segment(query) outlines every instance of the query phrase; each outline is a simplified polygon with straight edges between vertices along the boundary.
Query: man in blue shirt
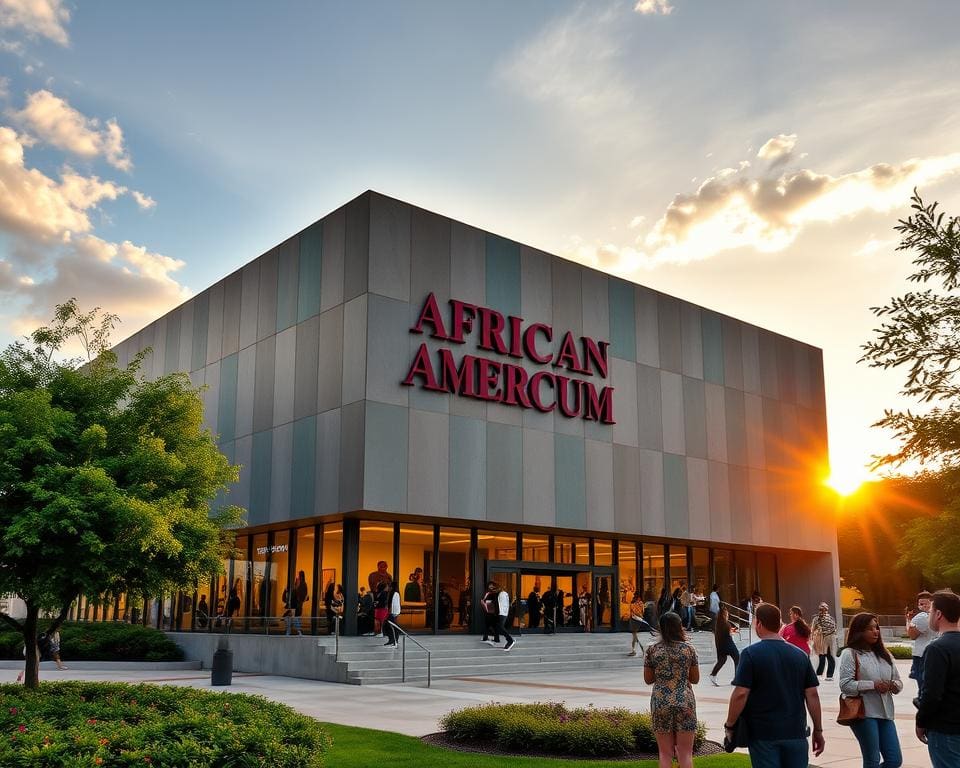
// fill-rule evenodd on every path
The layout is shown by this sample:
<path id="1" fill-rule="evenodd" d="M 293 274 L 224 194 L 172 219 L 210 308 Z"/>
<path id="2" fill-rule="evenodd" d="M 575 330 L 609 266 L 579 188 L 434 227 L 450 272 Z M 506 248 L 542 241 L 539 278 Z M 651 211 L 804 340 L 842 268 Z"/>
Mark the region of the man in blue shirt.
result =
<path id="1" fill-rule="evenodd" d="M 799 649 L 780 638 L 781 616 L 779 608 L 769 603 L 761 603 L 756 607 L 753 619 L 755 632 L 761 641 L 743 650 L 737 668 L 725 726 L 726 734 L 731 735 L 738 718 L 743 717 L 747 725 L 748 747 L 753 768 L 808 768 L 807 709 L 813 722 L 812 744 L 814 755 L 819 757 L 824 748 L 820 701 L 817 691 L 818 680 L 808 657 Z"/>

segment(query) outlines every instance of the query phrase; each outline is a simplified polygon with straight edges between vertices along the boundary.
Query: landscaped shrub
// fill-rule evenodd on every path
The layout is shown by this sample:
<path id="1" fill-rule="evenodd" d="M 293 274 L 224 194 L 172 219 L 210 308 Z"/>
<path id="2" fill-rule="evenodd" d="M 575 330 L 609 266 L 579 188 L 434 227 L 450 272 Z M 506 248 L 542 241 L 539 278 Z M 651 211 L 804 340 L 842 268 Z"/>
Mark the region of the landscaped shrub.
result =
<path id="1" fill-rule="evenodd" d="M 455 741 L 490 744 L 511 752 L 597 756 L 612 756 L 635 752 L 656 753 L 657 747 L 649 713 L 635 713 L 626 709 L 568 708 L 558 703 L 494 704 L 452 711 L 441 720 L 441 729 Z M 695 748 L 699 748 L 705 739 L 706 725 L 700 722 L 695 740 Z"/>
<path id="2" fill-rule="evenodd" d="M 93 622 L 89 623 L 66 623 L 61 626 L 61 656 L 67 663 L 71 660 L 100 661 L 178 661 L 183 659 L 183 651 L 163 633 L 153 628 L 123 623 Z M 23 637 L 12 630 L 5 630 L 0 633 L 0 658 L 13 659 L 22 659 Z M 40 621 L 40 631 L 44 630 L 48 622 Z"/>
<path id="3" fill-rule="evenodd" d="M 893 658 L 901 660 L 910 660 L 912 657 L 912 647 L 903 645 L 888 645 L 887 648 L 893 657 Z"/>
<path id="4" fill-rule="evenodd" d="M 61 682 L 42 684 L 36 691 L 17 685 L 0 685 L 0 766 L 59 768 L 78 766 L 162 766 L 166 768 L 321 768 L 330 740 L 317 722 L 285 706 L 256 696 L 213 692 L 181 687 L 108 683 Z"/>

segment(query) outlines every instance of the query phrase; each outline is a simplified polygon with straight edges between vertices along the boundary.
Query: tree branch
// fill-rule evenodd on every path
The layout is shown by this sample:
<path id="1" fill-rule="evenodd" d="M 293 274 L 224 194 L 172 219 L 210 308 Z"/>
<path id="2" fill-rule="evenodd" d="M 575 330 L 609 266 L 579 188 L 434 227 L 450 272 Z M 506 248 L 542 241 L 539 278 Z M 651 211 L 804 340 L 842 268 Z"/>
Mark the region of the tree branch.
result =
<path id="1" fill-rule="evenodd" d="M 23 625 L 19 622 L 14 619 L 3 612 L 0 612 L 0 621 L 9 626 L 15 629 L 17 632 L 22 634 L 23 630 Z"/>

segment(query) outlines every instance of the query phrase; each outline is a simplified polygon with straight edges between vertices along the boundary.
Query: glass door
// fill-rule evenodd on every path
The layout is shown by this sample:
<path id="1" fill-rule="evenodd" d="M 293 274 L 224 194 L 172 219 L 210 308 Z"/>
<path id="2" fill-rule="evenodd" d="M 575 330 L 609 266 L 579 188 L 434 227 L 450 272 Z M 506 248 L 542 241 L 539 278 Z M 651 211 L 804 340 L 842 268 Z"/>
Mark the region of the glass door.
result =
<path id="1" fill-rule="evenodd" d="M 519 592 L 522 582 L 519 569 L 515 567 L 490 567 L 488 574 L 488 582 L 495 582 L 501 590 L 506 590 L 510 600 L 510 609 L 506 624 L 508 628 L 515 628 L 519 622 L 526 622 L 524 603 Z"/>
<path id="2" fill-rule="evenodd" d="M 612 569 L 595 569 L 593 573 L 593 594 L 594 614 L 593 631 L 611 631 L 614 627 L 614 616 L 615 606 L 613 601 L 616 594 L 613 589 L 614 581 L 614 575 Z"/>

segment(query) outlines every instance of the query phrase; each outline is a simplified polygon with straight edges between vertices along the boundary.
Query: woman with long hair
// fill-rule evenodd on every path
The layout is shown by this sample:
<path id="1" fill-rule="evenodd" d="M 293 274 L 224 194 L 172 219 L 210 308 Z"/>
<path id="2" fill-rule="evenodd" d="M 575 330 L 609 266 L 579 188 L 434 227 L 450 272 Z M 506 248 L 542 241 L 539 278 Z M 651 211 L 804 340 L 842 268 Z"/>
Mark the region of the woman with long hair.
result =
<path id="1" fill-rule="evenodd" d="M 691 686 L 700 680 L 697 651 L 687 642 L 680 617 L 676 612 L 666 612 L 659 619 L 661 640 L 646 649 L 644 664 L 644 679 L 647 684 L 652 684 L 651 701 L 652 726 L 657 740 L 659 756 L 659 768 L 671 768 L 675 753 L 681 768 L 692 768 L 694 737 L 698 726 L 695 695 Z"/>
<path id="2" fill-rule="evenodd" d="M 802 651 L 809 657 L 810 651 L 809 639 L 811 635 L 811 629 L 804 619 L 801 608 L 797 606 L 792 606 L 789 611 L 790 619 L 790 623 L 785 625 L 781 630 L 780 634 L 787 642 L 793 645 Z"/>
<path id="3" fill-rule="evenodd" d="M 717 615 L 714 628 L 714 636 L 717 655 L 717 660 L 709 677 L 712 684 L 718 687 L 717 675 L 726 662 L 727 658 L 732 658 L 734 666 L 734 675 L 739 661 L 739 652 L 732 636 L 739 629 L 729 621 L 729 615 L 726 607 L 721 606 Z"/>
<path id="4" fill-rule="evenodd" d="M 837 627 L 836 620 L 829 612 L 829 605 L 823 601 L 819 606 L 817 615 L 811 623 L 811 632 L 813 651 L 818 655 L 819 661 L 816 672 L 818 676 L 822 675 L 826 665 L 826 679 L 829 681 L 833 679 L 835 669 L 834 646 Z"/>
<path id="5" fill-rule="evenodd" d="M 902 764 L 902 755 L 894 719 L 893 694 L 902 691 L 902 683 L 890 653 L 884 646 L 876 614 L 863 612 L 855 615 L 848 629 L 846 647 L 841 654 L 839 666 L 839 683 L 843 697 L 862 697 L 865 717 L 854 722 L 851 728 L 860 746 L 864 768 L 876 768 L 882 765 L 886 768 L 899 768 Z"/>

